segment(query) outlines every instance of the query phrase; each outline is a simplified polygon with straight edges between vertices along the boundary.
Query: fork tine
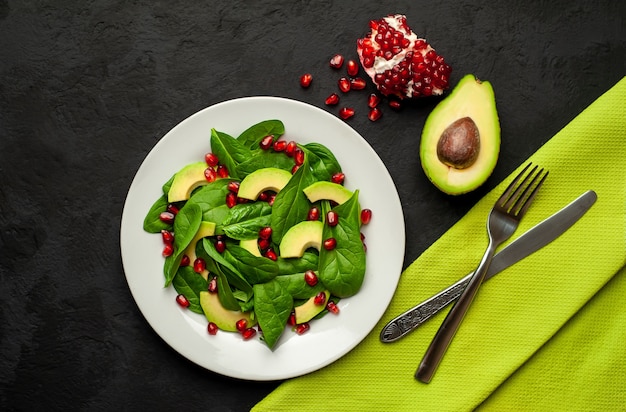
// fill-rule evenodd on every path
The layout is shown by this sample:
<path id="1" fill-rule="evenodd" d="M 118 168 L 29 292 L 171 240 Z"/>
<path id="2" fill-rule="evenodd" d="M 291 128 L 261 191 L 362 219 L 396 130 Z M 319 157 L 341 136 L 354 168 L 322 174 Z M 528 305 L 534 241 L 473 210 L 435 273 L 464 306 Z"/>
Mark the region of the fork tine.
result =
<path id="1" fill-rule="evenodd" d="M 526 187 L 528 182 L 534 174 L 538 167 L 535 165 L 520 184 L 516 188 L 514 192 L 507 201 L 503 207 L 507 211 L 514 209 L 518 202 L 524 197 L 527 192 L 522 190 Z M 532 185 L 533 181 L 529 184 Z"/>
<path id="2" fill-rule="evenodd" d="M 509 185 L 503 193 L 496 202 L 497 205 L 504 208 L 505 205 L 511 196 L 512 193 L 518 182 L 526 171 L 531 165 L 533 163 L 529 163 L 514 179 Z"/>
<path id="3" fill-rule="evenodd" d="M 541 179 L 537 184 L 534 189 L 527 198 L 521 208 L 516 215 L 520 218 L 525 215 L 526 212 L 530 206 L 534 199 L 539 189 L 542 185 L 547 177 L 549 172 L 547 170 L 543 175 Z M 544 169 L 542 168 L 537 175 L 533 181 L 528 187 L 527 190 L 531 188 L 535 180 L 540 176 Z"/>

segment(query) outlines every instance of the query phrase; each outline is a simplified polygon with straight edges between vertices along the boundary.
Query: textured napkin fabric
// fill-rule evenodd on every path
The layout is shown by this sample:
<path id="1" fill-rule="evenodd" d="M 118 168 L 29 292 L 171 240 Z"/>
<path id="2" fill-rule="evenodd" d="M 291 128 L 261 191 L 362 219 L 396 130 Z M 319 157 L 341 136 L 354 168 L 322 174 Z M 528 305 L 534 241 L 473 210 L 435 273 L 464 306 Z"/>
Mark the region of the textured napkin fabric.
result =
<path id="1" fill-rule="evenodd" d="M 253 411 L 380 411 L 461 411 L 479 408 L 486 410 L 626 410 L 626 220 L 626 81 L 625 77 L 539 149 L 529 160 L 550 170 L 549 176 L 512 239 L 558 210 L 589 189 L 596 191 L 598 199 L 593 207 L 567 232 L 547 246 L 486 282 L 482 287 L 430 384 L 423 384 L 414 379 L 415 370 L 444 316 L 444 311 L 401 340 L 390 344 L 379 343 L 378 335 L 384 324 L 400 313 L 443 289 L 474 269 L 487 246 L 486 219 L 490 208 L 518 170 L 484 198 L 465 216 L 406 269 L 400 280 L 396 294 L 384 316 L 368 337 L 343 358 L 316 372 L 287 381 L 254 407 Z"/>

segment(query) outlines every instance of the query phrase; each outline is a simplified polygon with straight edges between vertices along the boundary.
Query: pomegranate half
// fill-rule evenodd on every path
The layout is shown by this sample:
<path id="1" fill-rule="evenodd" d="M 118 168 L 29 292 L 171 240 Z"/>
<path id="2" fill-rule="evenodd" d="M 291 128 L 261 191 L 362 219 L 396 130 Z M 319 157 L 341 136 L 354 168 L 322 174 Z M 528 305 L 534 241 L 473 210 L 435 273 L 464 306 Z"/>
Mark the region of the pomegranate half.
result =
<path id="1" fill-rule="evenodd" d="M 380 92 L 386 96 L 396 96 L 400 99 L 441 95 L 449 86 L 449 77 L 452 69 L 445 61 L 429 44 L 426 40 L 418 37 L 407 24 L 406 16 L 399 14 L 387 16 L 379 20 L 373 20 L 369 22 L 370 31 L 365 37 L 357 40 L 357 51 L 361 64 Z"/>

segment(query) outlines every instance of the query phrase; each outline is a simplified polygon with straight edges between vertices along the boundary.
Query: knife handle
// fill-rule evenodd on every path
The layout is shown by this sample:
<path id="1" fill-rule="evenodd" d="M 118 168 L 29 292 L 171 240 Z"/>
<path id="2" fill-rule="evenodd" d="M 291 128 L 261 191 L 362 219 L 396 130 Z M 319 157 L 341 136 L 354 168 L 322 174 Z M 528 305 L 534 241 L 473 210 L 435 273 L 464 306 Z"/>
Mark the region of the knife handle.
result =
<path id="1" fill-rule="evenodd" d="M 402 337 L 428 320 L 458 298 L 466 286 L 474 272 L 472 272 L 449 287 L 398 316 L 392 320 L 381 330 L 380 337 L 380 341 L 386 343 L 394 342 Z"/>

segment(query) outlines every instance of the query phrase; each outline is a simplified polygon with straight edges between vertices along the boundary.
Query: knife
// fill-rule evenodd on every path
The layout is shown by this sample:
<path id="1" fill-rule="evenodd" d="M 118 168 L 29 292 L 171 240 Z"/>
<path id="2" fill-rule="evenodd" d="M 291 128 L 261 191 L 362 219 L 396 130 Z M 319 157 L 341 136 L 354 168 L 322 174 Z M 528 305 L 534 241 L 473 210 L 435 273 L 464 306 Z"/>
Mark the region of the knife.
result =
<path id="1" fill-rule="evenodd" d="M 556 239 L 582 217 L 596 201 L 598 195 L 590 189 L 559 211 L 530 229 L 495 255 L 484 280 L 488 279 L 533 253 Z M 471 278 L 473 271 L 451 286 L 393 319 L 381 330 L 380 341 L 384 343 L 394 342 L 418 327 L 458 298 Z"/>

